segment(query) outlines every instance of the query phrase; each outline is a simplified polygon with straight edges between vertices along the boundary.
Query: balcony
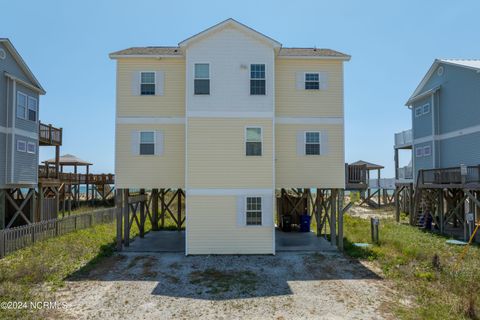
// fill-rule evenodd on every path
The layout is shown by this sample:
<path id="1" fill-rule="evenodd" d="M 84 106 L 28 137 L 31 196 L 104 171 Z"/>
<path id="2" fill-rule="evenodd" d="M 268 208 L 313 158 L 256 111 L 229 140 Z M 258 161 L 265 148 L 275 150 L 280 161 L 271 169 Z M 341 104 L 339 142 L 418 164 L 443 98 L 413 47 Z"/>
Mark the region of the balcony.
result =
<path id="1" fill-rule="evenodd" d="M 468 186 L 475 187 L 476 189 L 480 188 L 480 166 L 465 166 L 463 171 L 461 167 L 456 167 L 435 169 L 419 170 L 419 186 L 424 188 L 433 187 L 451 188 Z"/>
<path id="2" fill-rule="evenodd" d="M 413 142 L 413 138 L 412 129 L 408 129 L 410 130 L 406 130 L 399 133 L 395 133 L 395 146 L 393 146 L 397 149 L 398 148 L 408 149 L 412 147 Z"/>
<path id="3" fill-rule="evenodd" d="M 397 180 L 412 180 L 413 178 L 413 170 L 412 166 L 405 166 L 403 167 L 397 168 Z"/>
<path id="4" fill-rule="evenodd" d="M 50 124 L 47 125 L 40 122 L 39 125 L 39 142 L 40 146 L 61 146 L 62 144 L 62 128 L 56 128 L 54 127 Z"/>

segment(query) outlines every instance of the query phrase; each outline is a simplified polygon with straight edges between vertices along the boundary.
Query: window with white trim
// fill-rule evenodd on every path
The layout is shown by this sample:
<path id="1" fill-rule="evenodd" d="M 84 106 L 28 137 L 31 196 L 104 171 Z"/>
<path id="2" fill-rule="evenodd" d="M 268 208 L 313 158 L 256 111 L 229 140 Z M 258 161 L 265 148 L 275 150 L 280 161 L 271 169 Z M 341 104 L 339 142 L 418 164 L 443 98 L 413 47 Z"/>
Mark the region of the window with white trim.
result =
<path id="1" fill-rule="evenodd" d="M 431 148 L 430 146 L 426 146 L 424 147 L 423 148 L 423 155 L 424 157 L 431 156 Z"/>
<path id="2" fill-rule="evenodd" d="M 262 128 L 258 127 L 248 127 L 244 130 L 246 130 L 245 135 L 245 140 L 246 156 L 261 156 L 262 154 Z"/>
<path id="3" fill-rule="evenodd" d="M 423 113 L 423 108 L 421 107 L 416 107 L 415 110 L 415 117 L 420 117 Z"/>
<path id="4" fill-rule="evenodd" d="M 426 104 L 422 106 L 422 114 L 428 114 L 430 111 L 430 104 Z"/>
<path id="5" fill-rule="evenodd" d="M 266 93 L 266 87 L 265 68 L 265 64 L 251 64 L 250 69 L 250 94 L 253 95 L 265 95 Z"/>
<path id="6" fill-rule="evenodd" d="M 246 221 L 246 225 L 262 225 L 262 197 L 246 197 L 246 215 L 245 213 Z"/>
<path id="7" fill-rule="evenodd" d="M 17 92 L 16 114 L 17 118 L 24 119 L 26 119 L 27 107 L 28 96 L 27 95 L 20 92 Z"/>
<path id="8" fill-rule="evenodd" d="M 31 154 L 35 154 L 36 152 L 36 144 L 32 142 L 28 142 L 27 145 L 27 152 Z"/>
<path id="9" fill-rule="evenodd" d="M 155 87 L 156 81 L 155 76 L 155 72 L 141 72 L 140 77 L 140 91 L 141 95 L 155 95 Z"/>
<path id="10" fill-rule="evenodd" d="M 140 155 L 154 155 L 155 153 L 155 132 L 151 131 L 142 131 L 144 132 L 140 132 Z"/>
<path id="11" fill-rule="evenodd" d="M 320 132 L 316 131 L 309 131 L 305 132 L 305 155 L 320 155 Z"/>
<path id="12" fill-rule="evenodd" d="M 210 79 L 209 64 L 207 63 L 196 63 L 194 66 L 194 94 L 197 95 L 209 95 L 210 93 Z"/>
<path id="13" fill-rule="evenodd" d="M 36 122 L 37 120 L 37 99 L 36 99 L 32 97 L 28 97 L 28 120 Z"/>
<path id="14" fill-rule="evenodd" d="M 415 153 L 416 157 L 422 157 L 423 155 L 423 154 L 424 151 L 422 147 L 416 147 L 415 149 Z"/>
<path id="15" fill-rule="evenodd" d="M 305 90 L 319 90 L 320 88 L 320 78 L 319 73 L 305 73 Z"/>
<path id="16" fill-rule="evenodd" d="M 26 152 L 27 145 L 26 141 L 22 140 L 17 140 L 17 151 L 22 152 Z"/>

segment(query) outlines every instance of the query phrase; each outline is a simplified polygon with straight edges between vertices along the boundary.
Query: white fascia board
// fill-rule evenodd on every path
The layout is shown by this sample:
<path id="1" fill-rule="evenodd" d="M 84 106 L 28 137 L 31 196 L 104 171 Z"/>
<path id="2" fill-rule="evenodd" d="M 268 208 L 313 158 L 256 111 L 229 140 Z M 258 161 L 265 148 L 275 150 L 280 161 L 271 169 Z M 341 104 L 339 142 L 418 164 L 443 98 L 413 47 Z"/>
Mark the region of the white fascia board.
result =
<path id="1" fill-rule="evenodd" d="M 183 117 L 128 117 L 117 117 L 116 120 L 117 120 L 116 124 L 185 124 L 185 118 Z"/>
<path id="2" fill-rule="evenodd" d="M 293 55 L 285 56 L 277 55 L 277 57 L 275 58 L 282 59 L 294 59 L 313 60 L 333 60 L 350 61 L 351 57 L 351 56 L 346 57 L 342 57 L 322 56 L 291 56 Z"/>
<path id="3" fill-rule="evenodd" d="M 170 58 L 179 59 L 183 59 L 185 58 L 184 55 L 137 55 L 118 55 L 110 54 L 109 57 L 110 59 L 137 58 L 146 58 L 159 59 Z"/>
<path id="4" fill-rule="evenodd" d="M 302 117 L 276 117 L 275 119 L 275 123 L 278 124 L 329 124 L 340 125 L 344 123 L 344 121 L 343 117 L 312 117 L 308 118 Z"/>

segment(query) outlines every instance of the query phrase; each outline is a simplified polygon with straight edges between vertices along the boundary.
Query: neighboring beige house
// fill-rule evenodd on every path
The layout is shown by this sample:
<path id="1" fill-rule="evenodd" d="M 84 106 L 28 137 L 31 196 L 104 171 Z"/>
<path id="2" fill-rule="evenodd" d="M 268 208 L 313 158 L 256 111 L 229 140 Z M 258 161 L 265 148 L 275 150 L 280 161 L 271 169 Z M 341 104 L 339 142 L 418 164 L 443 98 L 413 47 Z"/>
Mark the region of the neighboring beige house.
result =
<path id="1" fill-rule="evenodd" d="M 285 48 L 278 42 L 232 19 L 228 19 L 179 43 L 178 47 L 149 47 L 131 48 L 113 53 L 109 56 L 117 61 L 116 154 L 116 188 L 180 188 L 186 190 L 186 254 L 275 254 L 274 209 L 276 188 L 344 188 L 344 131 L 343 62 L 349 60 L 350 56 L 328 49 L 302 48 Z"/>

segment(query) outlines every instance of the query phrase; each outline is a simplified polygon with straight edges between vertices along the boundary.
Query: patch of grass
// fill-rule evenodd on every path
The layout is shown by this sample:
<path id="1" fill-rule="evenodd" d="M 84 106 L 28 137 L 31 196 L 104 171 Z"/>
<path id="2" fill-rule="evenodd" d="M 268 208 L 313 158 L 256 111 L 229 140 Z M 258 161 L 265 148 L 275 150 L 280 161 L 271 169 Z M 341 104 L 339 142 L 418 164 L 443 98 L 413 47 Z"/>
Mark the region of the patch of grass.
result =
<path id="1" fill-rule="evenodd" d="M 381 220 L 379 231 L 380 244 L 362 248 L 352 245 L 356 242 L 371 242 L 370 235 L 370 221 L 346 215 L 344 225 L 346 254 L 359 259 L 366 259 L 376 262 L 381 268 L 386 278 L 392 280 L 400 294 L 394 312 L 401 319 L 477 319 L 480 314 L 480 247 L 472 246 L 464 260 L 457 266 L 457 261 L 463 248 L 446 244 L 446 237 L 422 231 L 417 228 L 404 224 L 398 224 L 392 219 Z M 408 306 L 403 305 L 399 302 L 405 297 L 414 297 L 414 303 Z"/>
<path id="2" fill-rule="evenodd" d="M 63 285 L 64 280 L 73 275 L 88 273 L 102 259 L 113 254 L 115 248 L 116 226 L 115 222 L 108 224 L 101 224 L 87 229 L 81 230 L 43 241 L 38 242 L 31 246 L 15 252 L 0 260 L 0 302 L 17 301 L 52 301 L 52 292 Z M 39 314 L 33 314 L 34 310 L 12 310 L 0 309 L 0 319 L 21 318 L 38 318 Z M 132 238 L 138 234 L 138 228 L 132 226 Z M 150 226 L 147 222 L 146 230 L 150 230 Z M 44 312 L 38 310 L 34 312 Z"/>
<path id="3" fill-rule="evenodd" d="M 212 268 L 210 268 L 203 271 L 195 271 L 190 273 L 190 283 L 199 286 L 201 286 L 207 289 L 206 293 L 211 294 L 222 294 L 233 290 L 237 290 L 242 294 L 247 294 L 255 290 L 256 284 L 258 280 L 256 274 L 251 271 L 222 271 Z"/>

